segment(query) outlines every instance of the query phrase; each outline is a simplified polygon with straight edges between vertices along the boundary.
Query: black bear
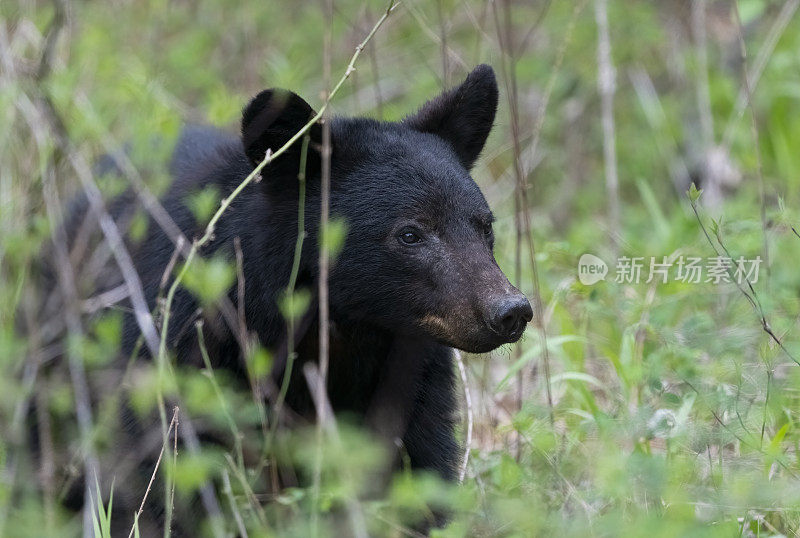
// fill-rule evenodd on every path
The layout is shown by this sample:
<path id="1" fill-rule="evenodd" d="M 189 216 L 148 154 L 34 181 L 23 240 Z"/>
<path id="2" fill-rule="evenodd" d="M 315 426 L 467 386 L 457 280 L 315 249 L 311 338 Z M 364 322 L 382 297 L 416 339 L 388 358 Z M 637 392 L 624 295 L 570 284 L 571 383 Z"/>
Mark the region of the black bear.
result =
<path id="1" fill-rule="evenodd" d="M 398 123 L 359 118 L 331 119 L 330 213 L 346 222 L 346 238 L 329 277 L 330 347 L 328 395 L 333 410 L 359 417 L 379 434 L 399 438 L 413 468 L 432 470 L 445 479 L 453 479 L 461 455 L 454 435 L 455 405 L 452 347 L 479 354 L 519 339 L 532 316 L 530 303 L 505 277 L 493 257 L 492 212 L 469 172 L 481 152 L 494 121 L 499 93 L 492 68 L 481 64 L 460 85 L 438 96 Z M 296 240 L 301 149 L 300 141 L 262 170 L 262 179 L 244 189 L 214 228 L 214 239 L 202 252 L 203 256 L 224 255 L 235 261 L 237 241 L 244 281 L 243 308 L 247 328 L 278 358 L 287 338 L 287 325 L 277 303 L 289 282 Z M 295 93 L 265 89 L 244 108 L 240 138 L 206 126 L 186 128 L 176 147 L 171 168 L 174 181 L 162 204 L 188 238 L 204 232 L 186 203 L 187 196 L 210 185 L 227 197 L 270 151 L 279 149 L 315 115 L 311 107 Z M 317 289 L 322 125 L 316 123 L 311 129 L 306 162 L 305 239 L 297 273 L 297 287 Z M 297 327 L 297 357 L 284 404 L 296 415 L 314 420 L 314 406 L 300 365 L 318 358 L 318 327 L 314 307 Z M 150 306 L 154 308 L 163 275 L 176 247 L 154 223 L 134 257 Z M 189 291 L 179 290 L 172 305 L 168 339 L 179 362 L 201 364 L 194 322 L 199 305 Z M 235 333 L 222 318 L 207 323 L 206 343 L 215 366 L 246 375 Z M 128 320 L 125 337 L 130 347 L 138 335 L 134 321 Z M 234 283 L 227 297 L 237 307 L 242 292 Z M 273 382 L 279 386 L 285 369 L 273 368 Z"/>

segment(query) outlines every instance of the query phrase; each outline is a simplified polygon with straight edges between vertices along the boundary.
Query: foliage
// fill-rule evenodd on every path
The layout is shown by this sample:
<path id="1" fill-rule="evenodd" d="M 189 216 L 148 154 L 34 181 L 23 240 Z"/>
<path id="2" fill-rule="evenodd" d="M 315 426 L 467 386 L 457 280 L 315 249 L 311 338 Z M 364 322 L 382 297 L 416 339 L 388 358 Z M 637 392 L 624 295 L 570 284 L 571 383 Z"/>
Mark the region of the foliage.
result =
<path id="1" fill-rule="evenodd" d="M 598 89 L 594 3 L 550 2 L 404 1 L 370 42 L 353 73 L 331 104 L 333 111 L 395 121 L 482 61 L 496 66 L 503 92 L 497 125 L 474 173 L 496 215 L 497 262 L 530 297 L 536 293 L 526 240 L 516 244 L 514 140 L 508 87 L 518 88 L 519 137 L 547 341 L 531 326 L 520 344 L 483 356 L 465 356 L 474 427 L 466 478 L 458 487 L 402 470 L 382 495 L 371 490 L 387 454 L 343 417 L 335 433 L 264 431 L 265 412 L 250 393 L 220 371 L 158 367 L 116 355 L 122 320 L 117 308 L 92 307 L 104 271 L 77 276 L 82 334 L 66 331 L 63 305 L 49 298 L 56 218 L 81 187 L 70 167 L 59 167 L 55 183 L 60 209 L 47 208 L 48 167 L 56 142 L 39 136 L 26 104 L 46 94 L 64 122 L 69 141 L 88 162 L 124 147 L 133 168 L 154 194 L 165 192 L 169 154 L 183 121 L 208 122 L 236 129 L 242 104 L 264 86 L 294 88 L 316 106 L 322 103 L 322 36 L 331 24 L 334 81 L 386 5 L 367 0 L 337 0 L 333 20 L 325 21 L 318 2 L 138 1 L 70 3 L 68 29 L 55 44 L 50 75 L 37 82 L 35 72 L 57 9 L 48 1 L 0 2 L 0 319 L 0 536 L 75 536 L 84 522 L 60 504 L 90 453 L 110 453 L 123 441 L 117 408 L 124 402 L 139 416 L 155 420 L 158 395 L 181 400 L 181 414 L 229 443 L 229 448 L 173 449 L 171 436 L 153 442 L 164 454 L 153 498 L 175 497 L 176 515 L 208 483 L 215 484 L 221 517 L 202 515 L 205 534 L 265 536 L 348 535 L 360 517 L 371 535 L 400 536 L 437 510 L 453 514 L 438 536 L 755 536 L 800 534 L 800 391 L 800 332 L 798 204 L 800 158 L 793 141 L 800 139 L 800 18 L 792 16 L 783 32 L 773 29 L 786 7 L 772 0 L 738 0 L 748 67 L 753 73 L 764 53 L 763 75 L 751 77 L 752 107 L 736 108 L 743 87 L 738 24 L 728 2 L 705 1 L 705 45 L 698 35 L 690 2 L 609 1 L 609 21 L 616 81 L 614 105 L 622 223 L 612 230 L 608 221 Z M 733 283 L 676 281 L 674 264 L 668 281 L 616 282 L 617 260 L 626 257 L 656 258 L 716 257 L 715 248 L 735 258 L 764 258 L 758 280 L 742 290 Z M 236 277 L 236 267 L 216 258 L 194 262 L 184 285 L 211 309 Z M 269 472 L 249 460 L 265 453 L 310 475 L 319 470 L 319 488 L 289 488 L 266 500 L 258 492 Z M 75 406 L 81 401 L 67 356 L 79 357 L 88 378 L 94 419 L 88 436 L 81 432 Z M 98 497 L 91 506 L 97 536 L 108 536 L 114 468 L 101 468 Z M 578 258 L 593 253 L 610 266 L 605 280 L 587 286 L 578 280 Z M 140 499 L 124 499 L 125 476 L 115 476 L 114 515 L 132 523 Z M 190 204 L 199 223 L 208 222 L 219 203 L 218 192 L 197 192 Z M 309 301 L 305 288 L 286 298 L 287 317 L 295 318 Z M 273 359 L 254 345 L 248 366 L 263 373 Z M 325 235 L 335 253 L 347 225 L 334 220 Z M 71 261 L 102 261 L 102 249 L 93 243 Z M 146 238 L 141 215 L 130 217 L 130 238 Z M 146 484 L 154 468 L 127 467 L 125 471 Z M 121 188 L 107 178 L 99 183 L 109 201 Z M 726 170 L 711 178 L 709 162 Z"/>

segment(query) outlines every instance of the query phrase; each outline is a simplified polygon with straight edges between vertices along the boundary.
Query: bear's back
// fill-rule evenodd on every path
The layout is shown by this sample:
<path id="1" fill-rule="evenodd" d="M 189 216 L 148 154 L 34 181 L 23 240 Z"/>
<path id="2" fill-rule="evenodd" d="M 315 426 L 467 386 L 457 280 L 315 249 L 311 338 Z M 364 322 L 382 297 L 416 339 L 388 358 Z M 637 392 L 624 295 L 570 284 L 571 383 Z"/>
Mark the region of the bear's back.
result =
<path id="1" fill-rule="evenodd" d="M 246 175 L 248 163 L 243 151 L 240 139 L 233 134 L 211 126 L 189 124 L 185 126 L 175 146 L 169 168 L 173 181 L 171 190 L 181 192 L 191 191 L 205 183 L 217 183 L 230 177 L 230 172 L 237 172 L 236 177 L 243 173 Z M 224 190 L 229 185 L 221 184 Z"/>

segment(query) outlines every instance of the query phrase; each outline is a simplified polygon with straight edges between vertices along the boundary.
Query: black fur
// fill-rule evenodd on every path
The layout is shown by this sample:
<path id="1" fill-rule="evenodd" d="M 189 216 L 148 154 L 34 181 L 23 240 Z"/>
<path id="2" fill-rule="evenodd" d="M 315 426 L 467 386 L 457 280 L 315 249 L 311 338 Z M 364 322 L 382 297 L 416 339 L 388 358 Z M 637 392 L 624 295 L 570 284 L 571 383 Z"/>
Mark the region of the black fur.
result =
<path id="1" fill-rule="evenodd" d="M 494 120 L 498 88 L 491 68 L 482 64 L 461 85 L 428 102 L 418 113 L 398 123 L 336 117 L 332 120 L 331 215 L 347 221 L 346 242 L 333 267 L 329 282 L 331 329 L 329 396 L 334 410 L 360 417 L 383 436 L 400 437 L 413 467 L 432 470 L 447 480 L 454 478 L 460 454 L 453 432 L 456 405 L 451 346 L 482 353 L 520 336 L 502 337 L 488 325 L 500 298 L 519 296 L 496 265 L 492 254 L 491 211 L 469 172 L 483 147 Z M 286 337 L 286 324 L 275 301 L 288 284 L 296 235 L 300 143 L 262 170 L 263 180 L 247 187 L 217 223 L 214 240 L 202 254 L 222 253 L 233 261 L 235 237 L 241 241 L 245 282 L 245 310 L 248 329 L 256 332 L 262 345 L 273 350 L 280 348 Z M 208 127 L 187 127 L 175 150 L 172 167 L 174 182 L 162 203 L 188 238 L 203 233 L 185 203 L 186 196 L 210 185 L 226 197 L 264 157 L 268 149 L 275 151 L 315 115 L 309 104 L 291 92 L 265 90 L 244 109 L 241 139 Z M 318 149 L 322 131 L 318 123 L 310 131 L 305 229 L 308 233 L 300 262 L 298 286 L 316 290 L 320 194 Z M 193 323 L 199 304 L 183 289 L 175 295 L 168 339 L 180 362 L 199 363 Z M 152 306 L 174 245 L 153 223 L 150 233 L 136 255 L 136 264 Z M 216 367 L 226 367 L 244 377 L 238 344 L 225 322 L 214 313 L 205 336 Z M 313 407 L 299 367 L 295 367 L 286 403 L 297 414 L 313 419 Z M 318 327 L 312 315 L 298 345 L 299 362 L 316 360 Z M 138 335 L 130 319 L 125 333 L 128 348 Z M 418 243 L 404 244 L 408 232 L 422 240 Z M 238 297 L 234 287 L 228 297 L 235 305 Z"/>

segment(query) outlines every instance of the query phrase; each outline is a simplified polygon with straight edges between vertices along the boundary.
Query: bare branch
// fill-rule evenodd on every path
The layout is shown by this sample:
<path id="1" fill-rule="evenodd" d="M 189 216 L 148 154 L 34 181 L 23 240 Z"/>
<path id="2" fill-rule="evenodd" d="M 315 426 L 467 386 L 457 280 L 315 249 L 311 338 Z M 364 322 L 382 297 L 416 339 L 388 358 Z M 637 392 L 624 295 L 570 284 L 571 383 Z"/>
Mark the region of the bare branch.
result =
<path id="1" fill-rule="evenodd" d="M 75 277 L 66 247 L 67 242 L 63 225 L 63 217 L 55 179 L 54 163 L 47 164 L 43 161 L 41 170 L 44 196 L 47 213 L 54 230 L 53 244 L 57 274 L 65 305 L 64 314 L 66 325 L 71 335 L 81 338 L 84 333 L 79 311 L 79 297 L 75 282 Z M 91 488 L 92 478 L 99 482 L 98 462 L 91 444 L 93 422 L 89 388 L 82 359 L 74 351 L 67 349 L 67 360 L 74 392 L 77 420 L 85 456 L 84 513 L 84 535 L 88 536 L 91 530 L 91 520 L 93 507 L 91 501 Z M 42 154 L 47 155 L 50 148 L 40 112 L 26 96 L 22 96 L 17 102 L 17 106 L 25 118 Z"/>
<path id="2" fill-rule="evenodd" d="M 201 501 L 211 523 L 211 529 L 215 537 L 220 538 L 225 536 L 222 513 L 213 485 L 210 481 L 206 481 L 199 489 Z M 198 454 L 201 448 L 199 439 L 193 424 L 188 416 L 184 416 L 182 420 L 183 427 L 181 431 L 182 438 L 188 450 L 193 454 Z M 174 482 L 173 480 L 172 492 L 174 495 Z M 176 438 L 177 436 L 177 423 L 176 425 Z"/>
<path id="3" fill-rule="evenodd" d="M 146 502 L 148 496 L 153 484 L 164 453 L 166 449 L 166 444 L 162 443 L 161 449 L 143 497 L 139 508 L 134 515 L 134 521 L 129 532 L 128 538 L 132 538 L 137 527 L 139 518 L 143 512 Z M 167 431 L 167 438 L 173 431 L 176 427 L 177 429 L 179 409 L 177 406 L 173 410 L 173 415 Z"/>
<path id="4" fill-rule="evenodd" d="M 459 473 L 459 482 L 463 482 L 466 475 L 471 448 L 473 431 L 473 416 L 472 401 L 470 393 L 467 372 L 463 360 L 459 351 L 454 349 L 453 354 L 458 366 L 462 381 L 465 399 L 465 403 L 467 412 L 467 429 L 465 443 L 465 452 Z"/>
<path id="5" fill-rule="evenodd" d="M 319 388 L 323 382 L 319 371 L 313 363 L 309 362 L 304 365 L 303 372 L 316 408 L 324 409 L 322 416 L 325 419 L 318 419 L 321 426 L 329 435 L 332 441 L 340 443 L 333 412 L 325 390 L 320 391 Z M 345 501 L 353 535 L 357 538 L 364 538 L 368 536 L 362 510 L 357 498 L 349 495 Z M 346 468 L 343 472 L 347 474 Z"/>
<path id="6" fill-rule="evenodd" d="M 232 491 L 229 474 L 227 470 L 223 470 L 222 476 L 223 480 L 223 491 L 228 499 L 232 514 L 236 523 L 237 529 L 241 538 L 249 538 L 249 537 L 240 512 Z"/>
<path id="7" fill-rule="evenodd" d="M 755 90 L 766 66 L 774 51 L 777 44 L 795 13 L 800 5 L 800 0 L 787 0 L 770 29 L 764 44 L 760 47 L 759 52 L 752 70 L 748 72 L 747 79 L 750 90 L 743 86 L 738 93 L 735 106 L 728 120 L 723 137 L 723 146 L 728 149 L 732 142 L 734 131 L 737 123 L 743 115 L 749 101 L 748 94 Z"/>
<path id="8" fill-rule="evenodd" d="M 214 231 L 216 224 L 232 203 L 247 186 L 256 179 L 267 165 L 286 151 L 306 134 L 311 127 L 320 120 L 327 109 L 330 101 L 338 92 L 355 68 L 355 63 L 366 45 L 398 4 L 391 0 L 387 9 L 366 37 L 357 47 L 343 75 L 331 91 L 315 116 L 307 123 L 281 147 L 274 152 L 268 151 L 263 161 L 257 165 L 251 173 L 233 190 L 231 194 L 222 200 L 219 208 L 211 218 L 202 236 L 194 241 L 181 270 L 173 281 L 167 294 L 164 310 L 164 318 L 162 324 L 162 337 L 157 356 L 159 364 L 166 360 L 166 335 L 168 335 L 169 314 L 172 302 L 175 294 L 199 250 L 213 239 Z"/>
<path id="9" fill-rule="evenodd" d="M 756 157 L 757 175 L 760 200 L 760 215 L 762 228 L 763 250 L 764 260 L 768 276 L 770 263 L 769 254 L 769 244 L 767 231 L 766 202 L 762 159 L 760 147 L 760 137 L 757 122 L 755 107 L 752 100 L 753 94 L 750 84 L 748 75 L 746 46 L 744 40 L 743 29 L 738 7 L 737 2 L 733 0 L 732 4 L 737 24 L 737 36 L 739 45 L 742 64 L 742 72 L 743 86 L 745 91 L 750 112 L 750 125 Z"/>
<path id="10" fill-rule="evenodd" d="M 619 184 L 617 166 L 613 105 L 615 90 L 615 71 L 611 54 L 607 8 L 608 0 L 595 0 L 595 15 L 598 32 L 598 47 L 597 51 L 598 71 L 598 88 L 601 99 L 601 108 L 603 135 L 603 142 L 606 188 L 608 200 L 609 226 L 616 250 L 619 244 L 620 222 L 619 195 Z"/>

